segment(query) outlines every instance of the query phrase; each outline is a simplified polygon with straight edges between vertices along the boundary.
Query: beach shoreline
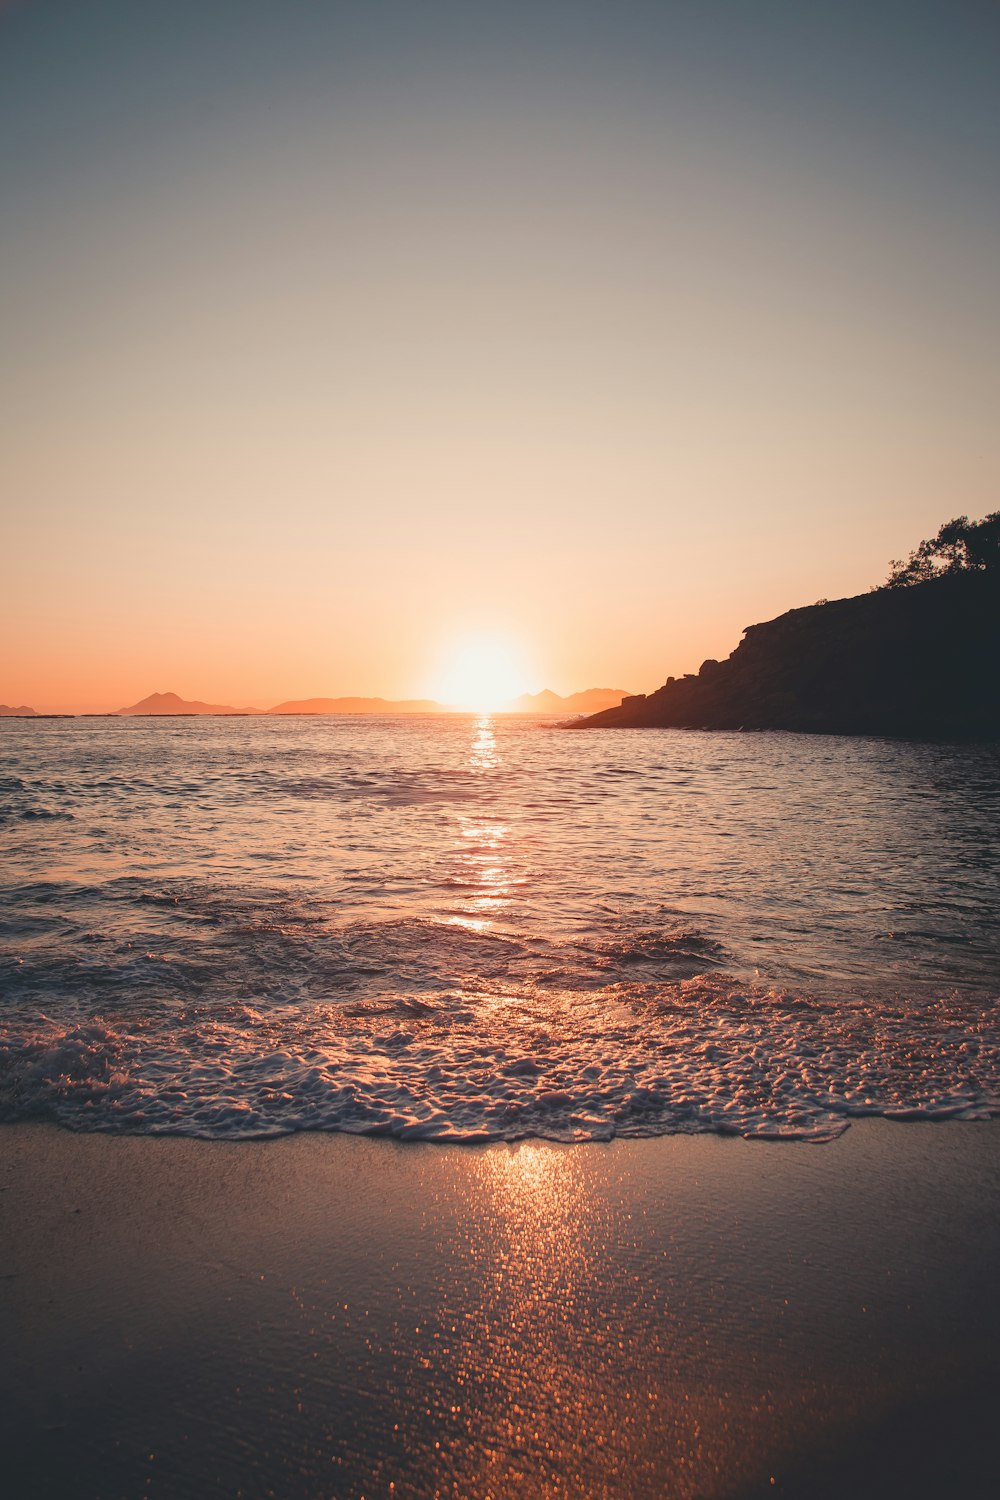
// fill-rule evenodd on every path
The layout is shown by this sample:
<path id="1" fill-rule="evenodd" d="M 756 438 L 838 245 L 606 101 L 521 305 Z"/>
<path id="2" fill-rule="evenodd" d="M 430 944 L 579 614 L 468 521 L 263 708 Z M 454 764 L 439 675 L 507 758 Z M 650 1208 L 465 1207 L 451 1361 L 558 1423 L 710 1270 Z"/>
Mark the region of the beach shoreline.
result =
<path id="1" fill-rule="evenodd" d="M 1000 1301 L 993 1273 L 1000 1247 L 1000 1121 L 926 1124 L 860 1120 L 840 1140 L 823 1146 L 694 1135 L 580 1145 L 450 1146 L 312 1133 L 253 1143 L 72 1133 L 44 1123 L 0 1129 L 0 1291 L 8 1333 L 2 1401 L 6 1470 L 12 1494 L 98 1496 L 539 1495 L 704 1497 L 969 1492 L 992 1471 L 991 1415 L 1000 1384 Z"/>

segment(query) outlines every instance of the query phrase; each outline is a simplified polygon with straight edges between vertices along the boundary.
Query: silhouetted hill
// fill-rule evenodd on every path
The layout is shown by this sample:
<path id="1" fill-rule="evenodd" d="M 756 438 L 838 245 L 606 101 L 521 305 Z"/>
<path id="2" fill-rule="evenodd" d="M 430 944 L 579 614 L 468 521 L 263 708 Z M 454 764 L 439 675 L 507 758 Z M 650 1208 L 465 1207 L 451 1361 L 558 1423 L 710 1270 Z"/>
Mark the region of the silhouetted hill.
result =
<path id="1" fill-rule="evenodd" d="M 272 714 L 440 714 L 462 711 L 433 700 L 388 700 L 378 697 L 342 697 L 338 698 L 316 698 L 283 702 L 265 712 Z M 625 690 L 596 688 L 563 697 L 549 690 L 534 694 L 526 694 L 513 701 L 504 711 L 511 713 L 561 716 L 569 714 L 592 713 L 620 702 L 625 695 Z"/>
<path id="2" fill-rule="evenodd" d="M 617 706 L 628 693 L 625 689 L 593 688 L 562 697 L 550 690 L 543 690 L 536 694 L 524 694 L 513 702 L 508 711 L 523 714 L 555 715 L 574 714 L 594 714 L 613 706 Z"/>
<path id="3" fill-rule="evenodd" d="M 160 715 L 236 715 L 264 713 L 270 715 L 369 715 L 444 714 L 458 710 L 434 700 L 389 700 L 379 697 L 348 696 L 284 701 L 267 710 L 206 703 L 199 700 L 185 700 L 174 692 L 152 694 L 133 705 L 115 711 L 121 716 Z M 513 704 L 509 711 L 517 713 L 563 715 L 591 713 L 620 702 L 625 695 L 624 690 L 597 688 L 574 694 L 564 698 L 547 690 L 535 695 L 524 695 Z M 7 713 L 32 713 L 32 710 L 6 709 Z"/>
<path id="4" fill-rule="evenodd" d="M 446 712 L 442 705 L 432 700 L 388 700 L 378 697 L 341 697 L 337 698 L 315 698 L 283 702 L 265 712 L 269 714 L 425 714 Z"/>
<path id="5" fill-rule="evenodd" d="M 39 716 L 33 708 L 24 705 L 18 706 L 11 706 L 4 704 L 0 704 L 0 716 L 21 717 L 35 717 Z"/>
<path id="6" fill-rule="evenodd" d="M 239 709 L 226 705 L 218 705 L 205 703 L 198 700 L 184 700 L 174 692 L 152 694 L 132 706 L 120 709 L 116 712 L 122 716 L 141 715 L 232 715 L 255 714 L 260 710 L 252 709 Z"/>
<path id="7" fill-rule="evenodd" d="M 581 720 L 569 727 L 683 727 L 717 729 L 774 729 L 851 734 L 879 734 L 919 738 L 1000 738 L 1000 589 L 991 573 L 968 572 L 792 610 L 774 620 L 746 628 L 742 642 L 725 661 L 705 661 L 698 674 L 671 680 L 651 695 L 628 698 L 621 706 Z"/>

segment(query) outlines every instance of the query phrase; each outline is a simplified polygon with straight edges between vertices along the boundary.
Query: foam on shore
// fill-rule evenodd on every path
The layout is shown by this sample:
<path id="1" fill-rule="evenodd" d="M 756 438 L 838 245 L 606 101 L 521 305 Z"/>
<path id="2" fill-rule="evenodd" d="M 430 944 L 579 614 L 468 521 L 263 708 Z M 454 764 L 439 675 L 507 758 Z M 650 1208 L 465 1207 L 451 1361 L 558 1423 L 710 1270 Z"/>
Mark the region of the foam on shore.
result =
<path id="1" fill-rule="evenodd" d="M 50 1118 L 76 1129 L 244 1138 L 317 1130 L 453 1141 L 515 1140 L 527 1137 L 574 1141 L 705 1131 L 761 1138 L 832 1139 L 861 1114 L 900 1119 L 985 1118 L 1000 1111 L 1000 1003 L 951 996 L 923 1008 L 842 1000 L 834 1006 L 709 973 L 691 979 L 573 991 L 504 983 L 448 992 L 388 994 L 346 1004 L 257 1008 L 244 1004 L 150 1007 L 138 1014 L 90 1016 L 69 1027 L 43 1016 L 9 1015 L 0 1026 L 0 1119 Z"/>

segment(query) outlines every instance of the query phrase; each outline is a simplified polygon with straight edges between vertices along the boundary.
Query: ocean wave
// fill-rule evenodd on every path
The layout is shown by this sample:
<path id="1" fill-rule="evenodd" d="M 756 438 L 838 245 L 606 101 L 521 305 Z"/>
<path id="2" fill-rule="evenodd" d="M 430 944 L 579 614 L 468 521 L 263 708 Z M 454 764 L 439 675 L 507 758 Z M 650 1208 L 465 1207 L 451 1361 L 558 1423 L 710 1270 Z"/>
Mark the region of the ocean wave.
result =
<path id="1" fill-rule="evenodd" d="M 44 1009 L 72 1002 L 74 1012 L 117 1004 L 127 1007 L 132 995 L 177 1005 L 201 998 L 209 1005 L 225 1005 L 237 998 L 265 1007 L 343 1002 L 383 986 L 399 993 L 429 994 L 462 985 L 532 982 L 540 988 L 594 990 L 633 976 L 638 967 L 644 979 L 679 979 L 720 967 L 726 956 L 720 944 L 694 928 L 674 923 L 639 926 L 613 912 L 603 914 L 595 930 L 580 936 L 545 936 L 516 925 L 503 926 L 483 919 L 482 910 L 499 898 L 469 882 L 472 906 L 449 905 L 434 917 L 405 914 L 344 914 L 337 900 L 302 889 L 179 879 L 151 884 L 120 876 L 100 886 L 54 881 L 9 888 L 0 933 L 20 962 L 5 985 L 11 1002 L 31 1000 Z"/>
<path id="2" fill-rule="evenodd" d="M 597 942 L 593 949 L 596 959 L 603 964 L 636 964 L 667 960 L 680 963 L 692 963 L 704 968 L 709 961 L 718 962 L 724 951 L 721 944 L 696 931 L 667 931 L 656 929 L 633 931 Z"/>
<path id="3" fill-rule="evenodd" d="M 1000 1001 L 949 997 L 915 1015 L 906 1007 L 857 1003 L 830 1008 L 812 997 L 750 987 L 722 974 L 663 985 L 621 985 L 592 994 L 500 985 L 424 996 L 383 994 L 354 1004 L 268 1014 L 248 1004 L 152 1011 L 126 1018 L 95 1015 L 68 1026 L 43 1015 L 6 1019 L 0 1029 L 0 1119 L 49 1118 L 76 1129 L 241 1138 L 315 1129 L 447 1141 L 516 1140 L 531 1135 L 565 1142 L 698 1131 L 827 1142 L 862 1114 L 898 1119 L 982 1118 L 1000 1112 Z"/>
<path id="4" fill-rule="evenodd" d="M 67 809 L 50 807 L 38 801 L 30 791 L 25 791 L 18 800 L 0 803 L 0 825 L 20 821 L 30 822 L 37 820 L 72 821 L 75 815 Z"/>

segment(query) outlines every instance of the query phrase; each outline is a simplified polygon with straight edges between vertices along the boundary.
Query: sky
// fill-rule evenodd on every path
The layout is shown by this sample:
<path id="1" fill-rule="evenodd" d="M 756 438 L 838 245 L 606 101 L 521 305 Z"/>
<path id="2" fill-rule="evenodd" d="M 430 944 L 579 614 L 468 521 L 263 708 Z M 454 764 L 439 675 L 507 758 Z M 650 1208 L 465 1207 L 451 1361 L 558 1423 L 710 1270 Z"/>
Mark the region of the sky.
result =
<path id="1" fill-rule="evenodd" d="M 115 709 L 155 690 L 246 706 L 319 695 L 439 696 L 451 659 L 487 639 L 532 690 L 614 686 L 643 692 L 734 649 L 745 626 L 804 603 L 862 592 L 951 515 L 982 515 L 1000 504 L 1000 89 L 1000 6 L 987 1 L 631 0 L 445 4 L 432 0 L 86 0 L 0 0 L 0 700 L 44 710 Z"/>

